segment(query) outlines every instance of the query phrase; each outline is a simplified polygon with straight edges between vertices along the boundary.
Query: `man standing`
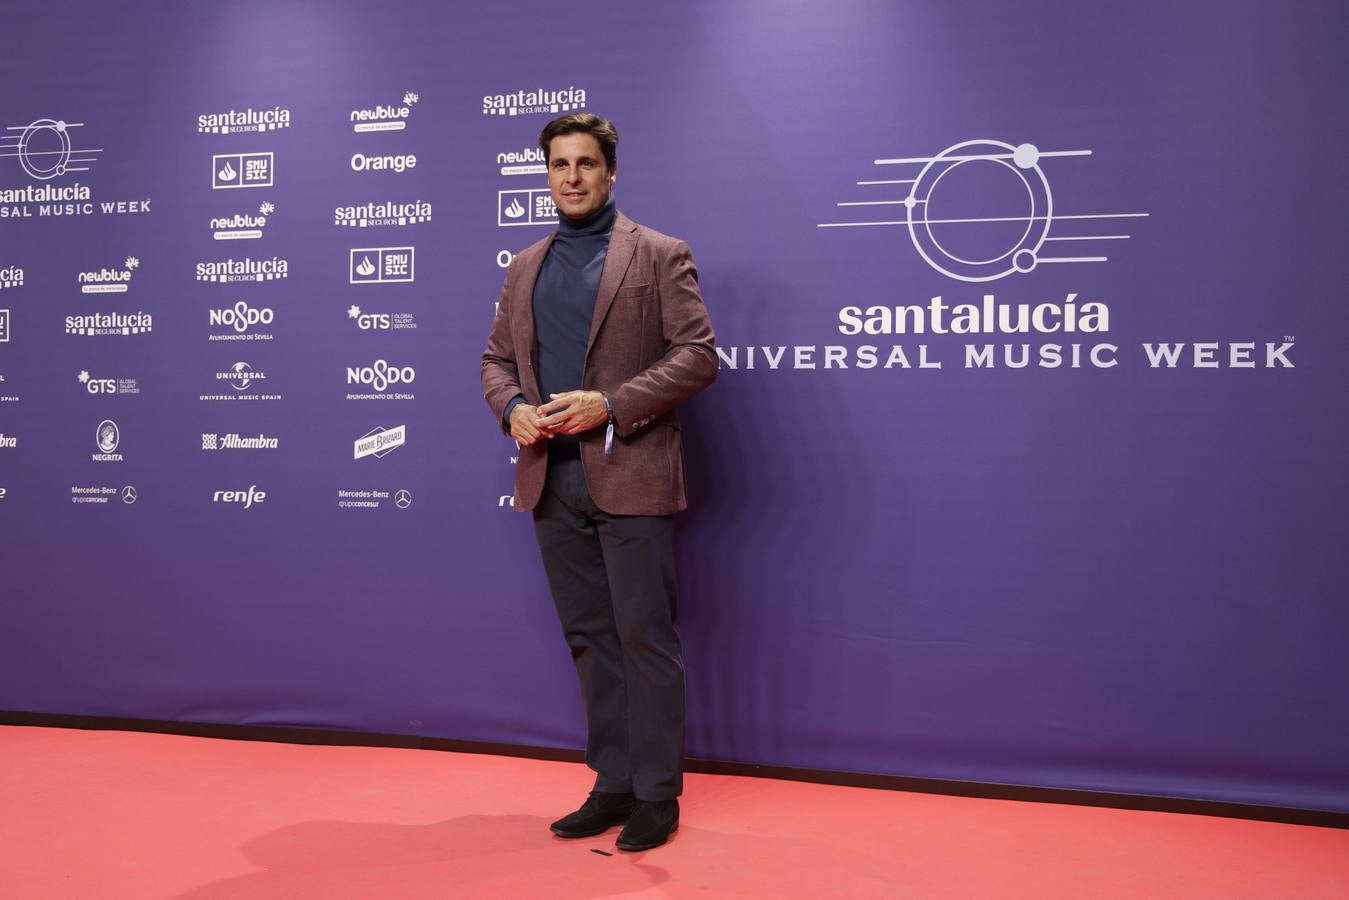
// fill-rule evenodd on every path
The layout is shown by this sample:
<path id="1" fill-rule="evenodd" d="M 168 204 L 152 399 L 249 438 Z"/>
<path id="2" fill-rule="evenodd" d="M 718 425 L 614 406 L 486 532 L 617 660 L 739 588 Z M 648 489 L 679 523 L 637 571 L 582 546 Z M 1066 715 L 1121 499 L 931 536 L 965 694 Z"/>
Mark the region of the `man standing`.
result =
<path id="1" fill-rule="evenodd" d="M 559 837 L 584 837 L 625 822 L 617 848 L 638 851 L 664 844 L 678 824 L 685 694 L 681 649 L 673 623 L 676 597 L 671 517 L 687 506 L 677 406 L 713 381 L 717 371 L 714 335 L 700 295 L 694 263 L 686 243 L 636 224 L 616 210 L 611 192 L 617 170 L 614 124 L 591 113 L 562 116 L 545 127 L 539 139 L 560 221 L 556 232 L 518 254 L 507 271 L 481 369 L 485 398 L 504 429 L 520 444 L 513 506 L 533 511 L 536 535 L 553 599 L 577 670 L 587 724 L 586 763 L 597 773 L 593 789 L 583 806 L 550 826 Z"/>

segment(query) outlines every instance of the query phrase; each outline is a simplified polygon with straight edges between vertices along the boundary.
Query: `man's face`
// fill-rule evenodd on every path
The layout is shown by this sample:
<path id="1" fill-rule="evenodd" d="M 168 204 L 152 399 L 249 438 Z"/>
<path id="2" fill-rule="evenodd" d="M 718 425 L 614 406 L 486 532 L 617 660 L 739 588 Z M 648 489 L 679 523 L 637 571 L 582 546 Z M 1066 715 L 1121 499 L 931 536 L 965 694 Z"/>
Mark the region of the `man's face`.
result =
<path id="1" fill-rule="evenodd" d="M 572 219 L 583 219 L 600 209 L 608 200 L 616 173 L 616 166 L 612 169 L 608 168 L 597 138 L 587 133 L 571 133 L 554 137 L 549 144 L 548 178 L 551 194 L 560 214 Z"/>

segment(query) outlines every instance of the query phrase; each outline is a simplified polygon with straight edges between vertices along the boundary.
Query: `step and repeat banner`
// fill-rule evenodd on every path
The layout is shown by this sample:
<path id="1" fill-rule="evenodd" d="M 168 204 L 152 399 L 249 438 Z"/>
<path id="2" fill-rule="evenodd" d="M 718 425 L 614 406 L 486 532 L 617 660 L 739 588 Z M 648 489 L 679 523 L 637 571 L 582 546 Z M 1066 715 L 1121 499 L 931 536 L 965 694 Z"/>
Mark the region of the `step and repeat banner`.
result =
<path id="1" fill-rule="evenodd" d="M 1330 3 L 1144 3 L 1090 10 L 1063 3 L 691 3 L 582 10 L 531 1 L 472 11 L 425 2 L 82 3 L 5 12 L 0 97 L 0 709 L 202 722 L 307 726 L 575 748 L 583 739 L 577 692 L 526 516 L 510 509 L 515 451 L 480 398 L 479 361 L 506 266 L 556 225 L 536 134 L 553 116 L 580 109 L 614 118 L 620 133 L 617 203 L 632 218 L 690 242 L 717 335 L 720 378 L 683 411 L 692 508 L 680 517 L 681 624 L 689 667 L 690 755 L 758 764 L 1149 793 L 1349 811 L 1346 576 L 1346 283 L 1344 13 Z"/>

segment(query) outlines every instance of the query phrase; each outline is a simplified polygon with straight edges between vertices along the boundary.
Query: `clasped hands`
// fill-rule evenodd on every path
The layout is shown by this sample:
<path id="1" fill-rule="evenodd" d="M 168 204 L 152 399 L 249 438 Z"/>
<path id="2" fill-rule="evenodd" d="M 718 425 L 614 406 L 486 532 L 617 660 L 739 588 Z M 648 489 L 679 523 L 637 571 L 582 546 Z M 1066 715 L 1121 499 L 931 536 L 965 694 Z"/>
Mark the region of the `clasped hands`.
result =
<path id="1" fill-rule="evenodd" d="M 521 446 L 528 446 L 558 434 L 580 434 L 608 421 L 608 413 L 602 392 L 577 390 L 558 394 L 551 394 L 549 402 L 537 407 L 522 402 L 512 409 L 510 416 L 511 435 Z"/>

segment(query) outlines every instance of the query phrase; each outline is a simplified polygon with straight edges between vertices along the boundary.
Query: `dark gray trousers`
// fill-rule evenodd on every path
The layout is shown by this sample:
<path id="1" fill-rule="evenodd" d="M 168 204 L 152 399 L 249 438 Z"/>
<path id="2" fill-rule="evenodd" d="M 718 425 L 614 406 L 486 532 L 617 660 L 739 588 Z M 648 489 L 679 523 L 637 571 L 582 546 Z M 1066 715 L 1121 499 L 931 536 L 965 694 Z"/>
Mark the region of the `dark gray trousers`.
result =
<path id="1" fill-rule="evenodd" d="M 685 716 L 685 680 L 679 639 L 673 624 L 677 600 L 675 578 L 672 516 L 617 516 L 599 511 L 589 494 L 579 459 L 550 460 L 544 493 L 534 512 L 536 535 L 561 626 L 577 670 L 588 731 L 585 762 L 597 773 L 594 790 L 618 793 L 631 791 L 641 800 L 668 800 L 682 793 L 681 763 Z"/>

